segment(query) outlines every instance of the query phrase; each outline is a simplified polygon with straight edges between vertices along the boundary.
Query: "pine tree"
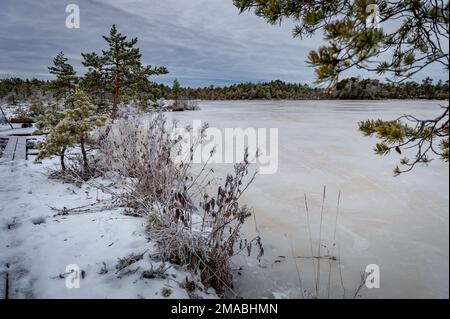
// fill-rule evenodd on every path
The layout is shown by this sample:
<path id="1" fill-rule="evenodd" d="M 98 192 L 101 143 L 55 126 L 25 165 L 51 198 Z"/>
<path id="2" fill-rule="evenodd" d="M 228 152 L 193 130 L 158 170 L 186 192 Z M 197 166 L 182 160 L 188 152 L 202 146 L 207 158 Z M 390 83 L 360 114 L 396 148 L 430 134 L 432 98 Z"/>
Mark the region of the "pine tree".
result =
<path id="1" fill-rule="evenodd" d="M 72 147 L 76 144 L 80 145 L 83 161 L 83 166 L 85 175 L 89 172 L 89 166 L 86 148 L 86 142 L 91 131 L 96 128 L 104 125 L 106 118 L 98 112 L 98 108 L 90 101 L 88 97 L 81 89 L 77 88 L 73 92 L 67 99 L 65 105 L 66 109 L 61 113 L 55 113 L 59 115 L 50 124 L 58 123 L 51 128 L 44 143 L 40 144 L 40 153 L 38 157 L 39 159 L 56 155 L 61 156 L 61 151 Z M 63 158 L 62 163 L 63 166 Z"/>
<path id="2" fill-rule="evenodd" d="M 172 96 L 174 100 L 178 100 L 180 96 L 181 87 L 179 82 L 176 78 L 173 82 L 172 89 Z"/>
<path id="3" fill-rule="evenodd" d="M 63 140 L 63 136 L 58 136 L 54 134 L 49 134 L 44 142 L 38 144 L 39 149 L 38 160 L 55 155 L 60 157 L 60 163 L 63 173 L 66 169 L 66 167 L 64 159 L 67 146 L 73 144 L 68 140 Z M 64 111 L 55 103 L 50 103 L 45 109 L 44 114 L 38 116 L 36 123 L 38 130 L 35 134 L 49 133 L 53 131 L 54 129 L 64 117 Z"/>
<path id="4" fill-rule="evenodd" d="M 138 86 L 142 87 L 142 82 L 148 82 L 148 77 L 154 75 L 167 74 L 166 68 L 162 67 L 143 66 L 141 62 L 141 54 L 139 49 L 134 47 L 137 43 L 137 37 L 127 41 L 127 37 L 118 32 L 116 26 L 112 25 L 109 36 L 103 36 L 103 38 L 108 44 L 108 50 L 103 50 L 101 56 L 94 53 L 86 54 L 82 54 L 84 60 L 83 65 L 89 68 L 88 76 L 93 73 L 97 74 L 97 78 L 104 79 L 107 89 L 111 95 L 112 105 L 111 118 L 114 120 L 117 116 L 119 104 L 135 98 L 138 92 L 136 90 Z"/>
<path id="5" fill-rule="evenodd" d="M 50 87 L 54 94 L 56 98 L 67 98 L 73 91 L 78 81 L 75 70 L 71 65 L 67 63 L 68 59 L 65 57 L 63 52 L 60 52 L 53 60 L 54 66 L 48 67 L 49 73 L 55 75 L 56 79 L 52 82 Z"/>

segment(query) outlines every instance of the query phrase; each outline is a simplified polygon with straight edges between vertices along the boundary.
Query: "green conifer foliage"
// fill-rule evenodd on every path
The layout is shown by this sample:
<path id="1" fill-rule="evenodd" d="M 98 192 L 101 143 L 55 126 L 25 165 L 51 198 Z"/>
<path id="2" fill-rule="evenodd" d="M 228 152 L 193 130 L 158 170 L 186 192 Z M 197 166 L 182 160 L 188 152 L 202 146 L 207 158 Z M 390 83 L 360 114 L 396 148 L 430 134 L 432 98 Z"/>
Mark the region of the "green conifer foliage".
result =
<path id="1" fill-rule="evenodd" d="M 88 94 L 92 102 L 99 106 L 101 108 L 105 110 L 107 109 L 108 90 L 106 74 L 103 63 L 99 56 L 95 53 L 90 53 L 86 54 L 82 54 L 84 58 L 83 65 L 88 67 L 88 71 L 80 81 L 80 85 L 84 92 Z"/>
<path id="2" fill-rule="evenodd" d="M 90 132 L 96 128 L 105 125 L 106 117 L 99 112 L 97 107 L 90 101 L 88 97 L 81 89 L 76 88 L 66 101 L 64 111 L 55 111 L 49 118 L 48 122 L 39 122 L 40 127 L 45 128 L 49 128 L 49 133 L 45 141 L 40 144 L 40 148 L 39 159 L 56 155 L 62 156 L 67 149 L 79 144 L 81 149 L 83 161 L 84 172 L 87 173 L 89 169 L 88 156 L 87 158 L 86 143 Z"/>
<path id="3" fill-rule="evenodd" d="M 180 98 L 181 88 L 179 81 L 176 78 L 173 82 L 172 89 L 172 96 L 174 100 L 178 100 Z"/>
<path id="4" fill-rule="evenodd" d="M 49 73 L 55 75 L 56 79 L 51 82 L 50 89 L 54 92 L 54 96 L 59 99 L 60 98 L 66 98 L 72 93 L 75 88 L 78 81 L 74 68 L 69 64 L 67 62 L 68 59 L 64 56 L 63 52 L 60 52 L 53 60 L 54 66 L 48 67 Z"/>
<path id="5" fill-rule="evenodd" d="M 82 64 L 88 68 L 86 88 L 93 84 L 93 88 L 97 88 L 102 85 L 105 87 L 108 96 L 112 105 L 111 118 L 115 119 L 117 116 L 119 103 L 127 102 L 132 99 L 142 100 L 155 98 L 151 91 L 152 86 L 147 78 L 153 75 L 159 75 L 168 73 L 166 67 L 158 67 L 144 66 L 141 61 L 141 54 L 139 49 L 134 46 L 137 44 L 137 38 L 127 39 L 127 37 L 118 32 L 116 26 L 112 25 L 109 36 L 102 36 L 108 45 L 107 50 L 103 50 L 101 56 L 94 53 L 82 54 L 84 60 Z M 149 93 L 144 97 L 141 95 L 146 92 Z"/>
<path id="6" fill-rule="evenodd" d="M 36 122 L 37 130 L 38 128 L 37 134 L 44 133 L 50 133 L 58 124 L 64 117 L 64 111 L 55 103 L 51 103 L 45 107 L 43 114 L 37 116 Z M 60 157 L 60 162 L 62 171 L 66 170 L 65 160 L 64 160 L 66 148 L 70 143 L 61 141 L 61 137 L 51 136 L 53 135 L 47 135 L 46 141 L 43 143 L 38 143 L 39 153 L 37 158 L 38 160 L 55 155 Z"/>

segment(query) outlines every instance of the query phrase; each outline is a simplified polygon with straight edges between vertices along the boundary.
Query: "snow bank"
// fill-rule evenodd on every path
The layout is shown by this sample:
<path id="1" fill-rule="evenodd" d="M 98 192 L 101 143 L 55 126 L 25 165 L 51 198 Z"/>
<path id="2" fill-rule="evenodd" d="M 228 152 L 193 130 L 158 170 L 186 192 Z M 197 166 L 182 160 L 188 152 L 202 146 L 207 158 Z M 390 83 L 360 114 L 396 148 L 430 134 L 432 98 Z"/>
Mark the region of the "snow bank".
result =
<path id="1" fill-rule="evenodd" d="M 55 216 L 56 212 L 51 207 L 64 208 L 78 207 L 104 199 L 108 196 L 86 185 L 78 186 L 48 179 L 45 169 L 57 165 L 57 159 L 35 165 L 31 160 L 0 163 L 0 273 L 4 274 L 0 287 L 0 295 L 5 297 L 5 286 L 4 282 L 7 272 L 9 281 L 9 298 L 164 298 L 162 294 L 163 288 L 168 288 L 172 292 L 168 298 L 190 298 L 188 292 L 180 286 L 187 278 L 192 281 L 192 276 L 187 272 L 173 265 L 168 264 L 165 278 L 142 279 L 142 272 L 159 268 L 160 262 L 151 259 L 154 244 L 145 237 L 145 219 L 125 216 L 119 210 L 63 216 Z M 66 265 L 75 264 L 84 272 L 84 277 L 80 282 L 80 288 L 67 289 L 65 277 Z M 119 258 L 146 252 L 143 259 L 117 274 L 115 267 Z M 215 294 L 200 287 L 194 294 L 201 298 L 216 298 Z"/>

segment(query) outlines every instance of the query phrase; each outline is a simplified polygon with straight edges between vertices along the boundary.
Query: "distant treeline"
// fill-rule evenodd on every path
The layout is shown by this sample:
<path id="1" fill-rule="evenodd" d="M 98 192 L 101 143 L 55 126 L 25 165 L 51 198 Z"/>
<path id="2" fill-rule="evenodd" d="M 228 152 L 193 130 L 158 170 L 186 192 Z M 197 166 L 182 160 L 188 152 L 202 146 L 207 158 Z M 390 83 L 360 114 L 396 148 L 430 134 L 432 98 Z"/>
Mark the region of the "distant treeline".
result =
<path id="1" fill-rule="evenodd" d="M 20 78 L 8 78 L 6 79 L 0 79 L 0 99 L 7 102 L 11 104 L 15 104 L 22 101 L 28 101 L 32 99 L 38 99 L 47 96 L 51 96 L 50 87 L 51 81 L 46 81 L 35 79 L 26 79 L 24 80 Z"/>
<path id="2" fill-rule="evenodd" d="M 378 80 L 368 79 L 349 78 L 341 81 L 331 90 L 312 87 L 307 84 L 286 83 L 279 80 L 261 83 L 244 83 L 221 87 L 210 86 L 201 88 L 177 87 L 175 91 L 172 87 L 162 84 L 154 84 L 160 98 L 171 99 L 223 100 L 265 100 L 276 99 L 291 100 L 336 99 L 439 99 L 443 100 L 449 98 L 449 85 L 448 80 L 435 83 L 429 78 L 424 79 L 420 84 L 415 82 L 391 83 L 385 83 Z M 17 102 L 44 98 L 51 95 L 51 81 L 32 79 L 9 78 L 0 80 L 0 99 L 5 100 L 13 105 Z"/>
<path id="3" fill-rule="evenodd" d="M 295 100 L 324 99 L 448 99 L 449 95 L 448 91 L 449 87 L 448 80 L 446 82 L 440 81 L 434 84 L 432 78 L 426 78 L 421 84 L 412 81 L 401 83 L 383 83 L 378 80 L 368 79 L 348 78 L 341 81 L 331 90 L 309 86 L 308 84 L 300 84 L 286 83 L 279 80 L 261 83 L 245 83 L 222 87 L 216 87 L 212 86 L 201 88 L 177 88 L 177 92 L 174 96 L 172 88 L 165 85 L 158 85 L 163 97 L 173 98 L 177 97 L 188 99 L 215 100 L 268 100 L 272 99 Z"/>

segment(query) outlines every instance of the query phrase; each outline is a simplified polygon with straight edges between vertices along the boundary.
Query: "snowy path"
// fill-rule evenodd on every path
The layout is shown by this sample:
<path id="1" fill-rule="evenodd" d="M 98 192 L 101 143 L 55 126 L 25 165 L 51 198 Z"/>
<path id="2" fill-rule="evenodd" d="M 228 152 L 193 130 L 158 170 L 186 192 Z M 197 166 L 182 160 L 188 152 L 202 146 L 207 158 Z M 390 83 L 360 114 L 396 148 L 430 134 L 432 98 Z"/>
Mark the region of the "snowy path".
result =
<path id="1" fill-rule="evenodd" d="M 79 186 L 48 179 L 46 170 L 56 164 L 54 160 L 35 165 L 30 161 L 12 161 L 0 163 L 0 298 L 105 298 L 162 298 L 162 288 L 168 288 L 172 290 L 171 298 L 189 298 L 188 293 L 179 285 L 189 274 L 173 265 L 167 272 L 167 278 L 146 279 L 141 277 L 142 270 L 157 269 L 161 263 L 145 255 L 143 260 L 131 266 L 129 270 L 138 270 L 125 275 L 116 272 L 115 267 L 119 259 L 134 254 L 153 251 L 153 243 L 148 240 L 145 231 L 146 220 L 142 218 L 136 218 L 123 215 L 119 209 L 107 211 L 67 216 L 55 216 L 56 212 L 48 206 L 60 208 L 71 208 L 93 203 L 108 197 L 84 184 Z M 66 272 L 66 265 L 75 264 L 87 275 L 81 280 L 80 288 L 69 289 L 64 278 L 59 277 Z M 216 296 L 197 290 L 197 295 L 206 299 Z"/>

